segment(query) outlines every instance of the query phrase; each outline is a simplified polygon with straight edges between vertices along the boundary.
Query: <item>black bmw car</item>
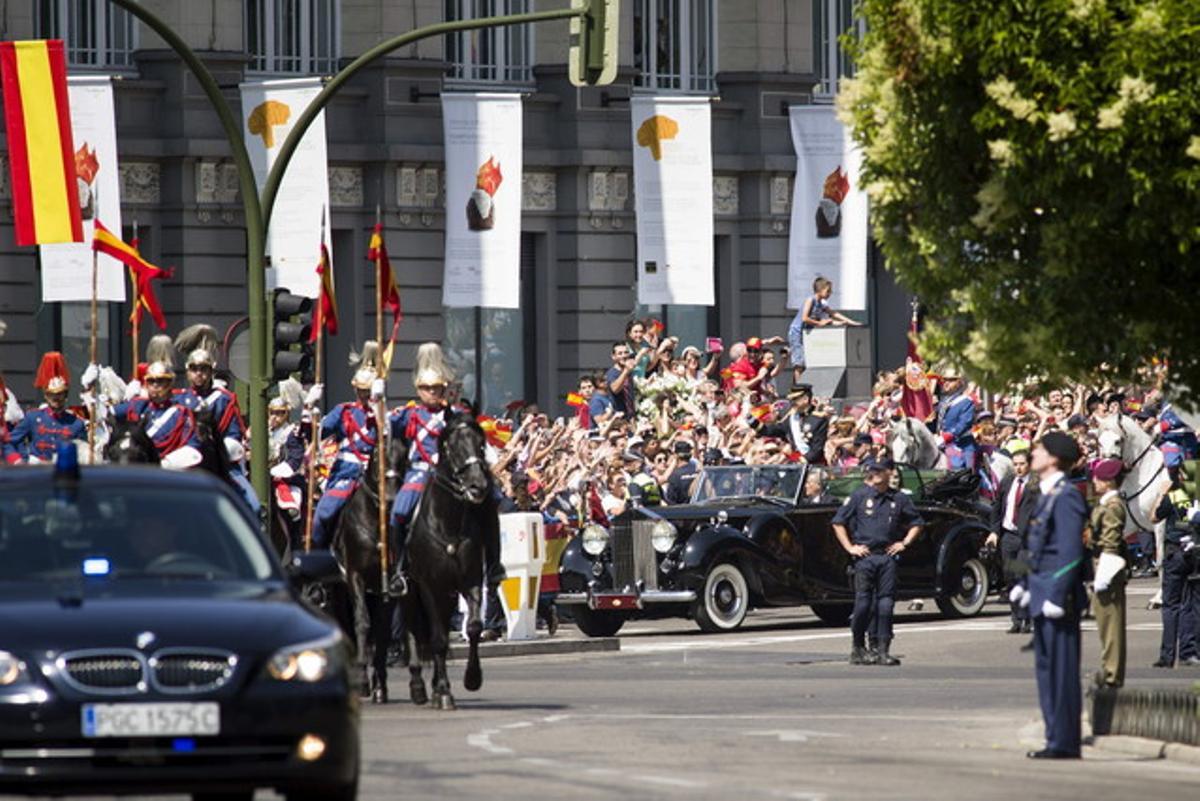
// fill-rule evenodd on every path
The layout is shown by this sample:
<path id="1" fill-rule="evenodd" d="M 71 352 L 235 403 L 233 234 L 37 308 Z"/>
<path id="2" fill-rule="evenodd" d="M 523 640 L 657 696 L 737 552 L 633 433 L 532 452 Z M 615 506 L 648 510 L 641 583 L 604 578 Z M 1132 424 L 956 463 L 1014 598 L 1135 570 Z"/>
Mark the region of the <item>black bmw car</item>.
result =
<path id="1" fill-rule="evenodd" d="M 566 547 L 560 561 L 560 590 L 555 603 L 569 606 L 571 616 L 585 635 L 612 636 L 632 617 L 690 616 L 704 631 L 730 631 L 742 625 L 748 611 L 756 607 L 808 605 L 821 620 L 842 626 L 849 620 L 853 599 L 850 558 L 834 536 L 830 522 L 840 503 L 862 479 L 852 474 L 831 481 L 826 494 L 810 499 L 804 498 L 805 465 L 706 467 L 695 482 L 691 503 L 677 506 L 634 507 L 615 518 L 609 528 L 590 523 Z M 898 599 L 933 598 L 944 614 L 963 617 L 977 615 L 999 585 L 1000 562 L 986 546 L 986 512 L 975 499 L 975 484 L 956 474 L 936 477 L 902 466 L 897 478 L 911 495 L 927 524 L 920 537 L 905 551 L 899 565 Z"/>
<path id="2" fill-rule="evenodd" d="M 354 799 L 359 769 L 359 708 L 348 668 L 353 652 L 336 625 L 302 602 L 292 584 L 328 577 L 338 569 L 330 554 L 300 556 L 285 571 L 241 503 L 225 487 L 205 475 L 150 468 L 85 467 L 80 471 L 65 467 L 0 469 L 0 793 L 185 792 L 196 798 L 250 799 L 256 787 L 274 788 L 291 799 Z"/>

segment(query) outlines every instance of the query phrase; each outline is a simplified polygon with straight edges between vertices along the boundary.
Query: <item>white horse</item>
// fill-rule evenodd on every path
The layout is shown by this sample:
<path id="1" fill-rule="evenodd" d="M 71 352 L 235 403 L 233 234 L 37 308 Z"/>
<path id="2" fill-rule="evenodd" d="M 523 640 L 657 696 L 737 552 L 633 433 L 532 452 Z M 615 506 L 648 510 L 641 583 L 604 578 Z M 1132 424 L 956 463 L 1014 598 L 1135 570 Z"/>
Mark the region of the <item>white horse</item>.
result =
<path id="1" fill-rule="evenodd" d="M 1006 453 L 998 448 L 991 449 L 990 455 L 985 455 L 984 449 L 980 448 L 980 470 L 988 470 L 990 474 L 989 479 L 992 483 L 992 491 L 997 493 L 1004 480 L 1014 474 L 1015 470 L 1011 457 Z"/>
<path id="2" fill-rule="evenodd" d="M 1120 458 L 1128 471 L 1119 490 L 1126 507 L 1126 535 L 1139 531 L 1150 531 L 1154 532 L 1156 552 L 1160 561 L 1163 552 L 1166 526 L 1163 522 L 1153 523 L 1152 515 L 1162 495 L 1170 489 L 1171 481 L 1162 453 L 1149 434 L 1124 414 L 1118 413 L 1099 418 L 1100 431 L 1099 435 L 1100 455 L 1104 458 Z M 1152 605 L 1161 600 L 1161 592 L 1151 601 Z"/>
<path id="3" fill-rule="evenodd" d="M 920 469 L 948 469 L 948 459 L 939 447 L 939 442 L 925 424 L 908 417 L 897 420 L 890 422 L 888 442 L 893 460 L 897 463 L 908 464 Z"/>

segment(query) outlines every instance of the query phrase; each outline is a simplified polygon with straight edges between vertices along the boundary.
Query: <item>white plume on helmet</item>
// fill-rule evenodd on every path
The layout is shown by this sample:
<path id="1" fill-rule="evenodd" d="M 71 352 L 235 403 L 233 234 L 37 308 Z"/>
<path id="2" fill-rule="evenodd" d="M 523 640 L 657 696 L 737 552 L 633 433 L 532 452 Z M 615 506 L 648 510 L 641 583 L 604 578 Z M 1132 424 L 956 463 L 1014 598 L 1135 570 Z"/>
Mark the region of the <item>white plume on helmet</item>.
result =
<path id="1" fill-rule="evenodd" d="M 438 384 L 446 385 L 452 383 L 455 379 L 454 373 L 447 362 L 439 344 L 435 342 L 426 342 L 419 346 L 413 377 L 415 386 Z"/>
<path id="2" fill-rule="evenodd" d="M 147 363 L 161 362 L 174 367 L 175 357 L 175 350 L 171 338 L 164 334 L 156 334 L 149 340 L 144 357 Z"/>
<path id="3" fill-rule="evenodd" d="M 301 408 L 304 402 L 305 391 L 301 383 L 293 377 L 289 377 L 278 383 L 278 389 L 279 393 L 278 398 L 283 400 L 289 409 L 297 409 Z"/>
<path id="4" fill-rule="evenodd" d="M 188 327 L 179 332 L 174 341 L 174 346 L 178 352 L 185 355 L 186 360 L 185 365 L 204 364 L 215 367 L 215 354 L 219 352 L 220 340 L 217 330 L 211 325 L 206 323 L 199 323 Z"/>
<path id="5" fill-rule="evenodd" d="M 360 352 L 351 352 L 349 360 L 351 366 L 357 367 L 351 379 L 351 385 L 356 389 L 366 390 L 371 388 L 372 383 L 378 374 L 380 351 L 378 342 L 371 340 L 366 340 Z"/>

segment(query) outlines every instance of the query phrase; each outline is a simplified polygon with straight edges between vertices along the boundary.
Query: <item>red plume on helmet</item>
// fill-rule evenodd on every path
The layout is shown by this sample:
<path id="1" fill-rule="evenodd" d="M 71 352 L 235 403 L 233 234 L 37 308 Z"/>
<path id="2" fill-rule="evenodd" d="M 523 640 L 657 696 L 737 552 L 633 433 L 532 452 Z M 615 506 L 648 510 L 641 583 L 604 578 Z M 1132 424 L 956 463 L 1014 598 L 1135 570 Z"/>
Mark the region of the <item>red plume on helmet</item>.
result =
<path id="1" fill-rule="evenodd" d="M 44 354 L 35 375 L 34 386 L 45 391 L 64 391 L 69 384 L 70 375 L 63 353 L 56 351 L 52 351 Z"/>

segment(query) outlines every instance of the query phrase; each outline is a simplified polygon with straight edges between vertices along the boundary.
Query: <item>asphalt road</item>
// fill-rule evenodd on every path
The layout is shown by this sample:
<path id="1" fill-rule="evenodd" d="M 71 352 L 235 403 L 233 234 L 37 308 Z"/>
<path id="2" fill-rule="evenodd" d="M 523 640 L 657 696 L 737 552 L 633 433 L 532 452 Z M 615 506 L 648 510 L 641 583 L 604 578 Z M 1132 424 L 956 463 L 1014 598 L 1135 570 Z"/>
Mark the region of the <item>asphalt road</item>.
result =
<path id="1" fill-rule="evenodd" d="M 1162 760 L 1147 761 L 1086 748 L 1083 762 L 1033 763 L 1023 753 L 1042 744 L 1031 654 L 1018 651 L 1026 636 L 1004 634 L 1008 619 L 998 603 L 981 619 L 948 622 L 931 613 L 900 610 L 893 652 L 904 659 L 901 668 L 847 666 L 849 632 L 825 627 L 804 611 L 755 612 L 740 632 L 706 636 L 684 621 L 648 621 L 628 625 L 619 652 L 484 660 L 485 687 L 473 695 L 461 690 L 461 664 L 451 667 L 461 709 L 450 714 L 412 706 L 406 699 L 406 675 L 393 677 L 394 704 L 365 708 L 363 799 L 716 799 L 1022 799 L 1115 801 L 1192 798 L 1200 784 L 1200 767 Z M 1200 679 L 1200 671 L 1151 670 L 1161 636 L 1157 612 L 1144 611 L 1150 583 L 1134 582 L 1129 604 L 1130 686 L 1183 686 Z M 1089 625 L 1084 638 L 1084 667 L 1090 671 L 1097 665 L 1097 635 Z M 580 636 L 566 626 L 558 637 Z"/>

